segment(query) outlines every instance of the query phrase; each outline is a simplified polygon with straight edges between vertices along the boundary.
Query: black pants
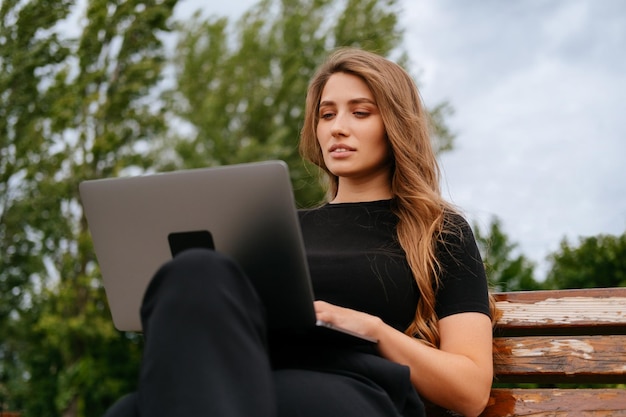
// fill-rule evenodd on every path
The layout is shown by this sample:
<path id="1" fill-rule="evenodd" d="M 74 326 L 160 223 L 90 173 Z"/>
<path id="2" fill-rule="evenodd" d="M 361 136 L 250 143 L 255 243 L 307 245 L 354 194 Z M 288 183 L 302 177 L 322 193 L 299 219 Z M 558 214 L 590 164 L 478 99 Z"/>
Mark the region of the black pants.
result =
<path id="1" fill-rule="evenodd" d="M 332 372 L 303 368 L 276 369 L 272 365 L 268 351 L 263 307 L 256 293 L 244 274 L 233 261 L 215 252 L 206 250 L 190 250 L 181 254 L 161 268 L 151 282 L 144 297 L 141 313 L 145 339 L 145 346 L 138 391 L 121 399 L 106 413 L 106 417 L 211 416 L 278 416 L 371 417 L 380 416 L 423 415 L 422 405 L 414 391 L 400 400 L 379 385 L 351 370 Z M 408 380 L 408 373 L 401 377 Z"/>

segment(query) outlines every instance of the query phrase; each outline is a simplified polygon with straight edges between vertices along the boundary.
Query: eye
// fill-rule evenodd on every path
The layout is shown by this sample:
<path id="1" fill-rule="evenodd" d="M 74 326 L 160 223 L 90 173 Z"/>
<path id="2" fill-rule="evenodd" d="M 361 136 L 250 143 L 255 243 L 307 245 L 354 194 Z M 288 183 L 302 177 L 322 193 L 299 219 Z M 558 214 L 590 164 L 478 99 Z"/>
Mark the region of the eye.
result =
<path id="1" fill-rule="evenodd" d="M 322 112 L 320 115 L 320 119 L 324 119 L 327 120 L 333 117 L 335 113 L 327 111 L 326 112 Z"/>
<path id="2" fill-rule="evenodd" d="M 356 111 L 352 113 L 358 118 L 364 118 L 369 116 L 370 114 L 369 112 L 363 111 Z"/>

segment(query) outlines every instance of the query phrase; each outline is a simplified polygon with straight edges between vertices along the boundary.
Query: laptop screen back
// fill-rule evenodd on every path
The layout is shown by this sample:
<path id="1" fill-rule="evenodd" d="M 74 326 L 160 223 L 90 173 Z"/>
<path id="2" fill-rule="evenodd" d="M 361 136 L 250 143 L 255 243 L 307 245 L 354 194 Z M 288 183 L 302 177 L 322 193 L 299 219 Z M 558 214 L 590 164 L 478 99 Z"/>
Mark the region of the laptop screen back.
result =
<path id="1" fill-rule="evenodd" d="M 311 283 L 287 166 L 281 161 L 263 162 L 149 175 L 87 181 L 80 184 L 80 191 L 115 328 L 125 331 L 141 331 L 139 311 L 145 289 L 159 267 L 181 251 L 191 247 L 202 247 L 222 252 L 237 261 L 254 285 L 266 307 L 270 330 L 290 330 L 313 325 L 315 321 Z"/>

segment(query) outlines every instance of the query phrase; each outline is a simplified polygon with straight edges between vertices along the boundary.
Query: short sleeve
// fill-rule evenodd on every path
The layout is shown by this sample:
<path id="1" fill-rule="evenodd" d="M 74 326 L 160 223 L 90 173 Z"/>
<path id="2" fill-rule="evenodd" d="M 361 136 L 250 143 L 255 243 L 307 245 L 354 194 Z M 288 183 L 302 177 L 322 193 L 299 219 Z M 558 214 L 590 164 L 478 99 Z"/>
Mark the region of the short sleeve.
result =
<path id="1" fill-rule="evenodd" d="M 436 297 L 436 312 L 439 319 L 455 314 L 467 312 L 477 312 L 490 315 L 488 285 L 484 266 L 472 231 L 466 220 L 458 214 L 448 214 L 445 230 L 442 241 L 438 243 L 437 254 L 440 265 L 440 283 Z"/>

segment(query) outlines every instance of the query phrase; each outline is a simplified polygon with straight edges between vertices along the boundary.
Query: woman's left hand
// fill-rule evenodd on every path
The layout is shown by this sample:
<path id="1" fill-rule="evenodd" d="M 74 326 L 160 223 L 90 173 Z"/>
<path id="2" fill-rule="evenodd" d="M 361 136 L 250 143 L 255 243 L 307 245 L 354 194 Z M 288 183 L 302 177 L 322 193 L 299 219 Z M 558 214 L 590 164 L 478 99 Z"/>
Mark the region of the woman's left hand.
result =
<path id="1" fill-rule="evenodd" d="M 381 319 L 375 316 L 355 310 L 338 306 L 327 302 L 318 300 L 314 302 L 315 310 L 317 319 L 356 333 L 376 339 L 378 339 L 377 332 L 383 323 Z"/>

